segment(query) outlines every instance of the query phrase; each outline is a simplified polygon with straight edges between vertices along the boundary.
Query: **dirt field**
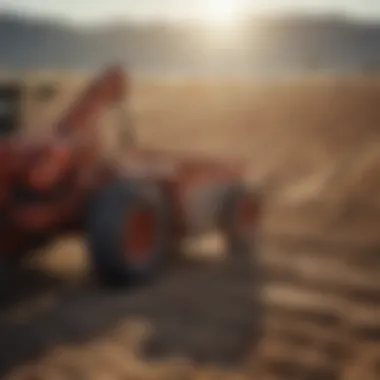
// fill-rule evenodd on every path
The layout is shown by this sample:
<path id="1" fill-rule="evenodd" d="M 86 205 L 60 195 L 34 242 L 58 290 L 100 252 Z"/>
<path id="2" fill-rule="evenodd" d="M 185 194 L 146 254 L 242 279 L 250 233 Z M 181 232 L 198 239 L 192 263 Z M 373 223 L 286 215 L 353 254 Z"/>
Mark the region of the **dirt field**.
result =
<path id="1" fill-rule="evenodd" d="M 225 259 L 211 254 L 219 251 L 217 242 L 207 240 L 204 246 L 190 248 L 192 255 L 173 265 L 157 284 L 118 292 L 99 288 L 91 279 L 84 248 L 77 240 L 58 242 L 29 262 L 3 296 L 0 320 L 0 377 L 7 379 L 206 379 L 303 379 L 380 380 L 380 255 L 380 176 L 380 86 L 375 78 L 334 80 L 314 78 L 295 82 L 235 84 L 227 83 L 136 83 L 131 98 L 132 116 L 141 144 L 168 149 L 247 158 L 251 163 L 251 175 L 265 193 L 265 209 L 257 252 L 261 268 L 259 272 L 242 258 L 235 256 Z M 54 106 L 43 116 L 37 104 L 28 103 L 25 115 L 29 130 L 43 129 L 57 112 L 67 105 L 82 80 L 61 77 L 62 92 Z M 33 75 L 30 84 L 39 78 Z"/>

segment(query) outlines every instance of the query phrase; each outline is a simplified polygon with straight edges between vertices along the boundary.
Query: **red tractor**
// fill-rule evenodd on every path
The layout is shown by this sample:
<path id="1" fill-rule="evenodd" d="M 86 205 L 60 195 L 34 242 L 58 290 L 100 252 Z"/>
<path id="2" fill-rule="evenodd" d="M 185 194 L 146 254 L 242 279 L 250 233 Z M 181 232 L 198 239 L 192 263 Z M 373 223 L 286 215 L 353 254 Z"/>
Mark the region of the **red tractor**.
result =
<path id="1" fill-rule="evenodd" d="M 27 252 L 64 233 L 80 232 L 85 234 L 95 271 L 101 279 L 114 284 L 145 280 L 154 275 L 173 254 L 182 238 L 191 234 L 200 234 L 217 228 L 224 236 L 228 247 L 235 252 L 249 249 L 258 220 L 259 200 L 247 184 L 244 165 L 207 158 L 178 156 L 170 153 L 143 149 L 134 144 L 133 131 L 126 121 L 117 140 L 121 147 L 118 159 L 103 154 L 103 139 L 95 130 L 94 126 L 103 113 L 126 100 L 129 84 L 121 69 L 112 67 L 90 83 L 76 102 L 53 127 L 49 135 L 26 136 L 18 132 L 21 90 L 17 86 L 5 85 L 0 86 L 0 162 L 1 254 L 4 261 L 17 260 Z"/>

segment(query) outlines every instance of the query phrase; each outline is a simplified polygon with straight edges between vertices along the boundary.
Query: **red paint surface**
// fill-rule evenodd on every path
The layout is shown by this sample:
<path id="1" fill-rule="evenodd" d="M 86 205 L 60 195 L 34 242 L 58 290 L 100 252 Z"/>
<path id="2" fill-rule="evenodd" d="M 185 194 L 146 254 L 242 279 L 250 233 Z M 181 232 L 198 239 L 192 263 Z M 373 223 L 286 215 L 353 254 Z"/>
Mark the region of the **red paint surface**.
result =
<path id="1" fill-rule="evenodd" d="M 186 157 L 181 155 L 145 149 L 137 149 L 126 152 L 125 156 L 115 165 L 102 163 L 97 137 L 91 127 L 100 111 L 117 102 L 123 100 L 127 90 L 126 81 L 119 68 L 112 68 L 92 82 L 61 120 L 55 124 L 52 136 L 43 139 L 43 136 L 0 142 L 0 206 L 4 227 L 0 233 L 0 242 L 16 242 L 34 234 L 65 232 L 67 226 L 74 226 L 77 231 L 83 230 L 83 221 L 86 202 L 96 189 L 106 186 L 117 178 L 139 177 L 159 185 L 162 190 L 171 200 L 174 207 L 174 219 L 173 234 L 179 239 L 186 231 L 184 215 L 186 195 L 190 189 L 204 187 L 241 180 L 244 170 L 244 165 L 240 163 L 225 163 L 209 158 Z M 17 186 L 40 196 L 40 202 L 16 202 L 12 197 Z M 64 184 L 67 190 L 54 197 L 53 193 Z M 143 243 L 136 231 L 135 248 Z M 12 243 L 7 243 L 9 247 L 8 251 L 12 251 Z"/>
<path id="2" fill-rule="evenodd" d="M 133 264 L 140 264 L 150 259 L 150 257 L 157 243 L 157 238 L 158 228 L 156 219 L 154 213 L 150 210 L 138 209 L 128 216 L 128 220 L 126 222 L 126 228 L 123 236 L 125 251 L 125 257 L 127 261 Z"/>

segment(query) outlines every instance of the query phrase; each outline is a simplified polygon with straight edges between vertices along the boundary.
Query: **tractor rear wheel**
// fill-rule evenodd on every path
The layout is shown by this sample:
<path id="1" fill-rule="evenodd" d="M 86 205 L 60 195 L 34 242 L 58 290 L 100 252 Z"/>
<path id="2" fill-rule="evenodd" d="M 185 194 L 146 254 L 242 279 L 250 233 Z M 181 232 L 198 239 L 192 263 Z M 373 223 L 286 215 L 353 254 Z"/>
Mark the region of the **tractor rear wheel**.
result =
<path id="1" fill-rule="evenodd" d="M 123 285 L 131 283 L 139 283 L 153 278 L 160 270 L 167 259 L 172 237 L 171 233 L 170 206 L 158 187 L 154 185 L 136 181 L 121 181 L 101 191 L 91 203 L 88 215 L 87 231 L 88 235 L 88 243 L 92 258 L 93 266 L 96 274 L 102 281 L 112 285 Z"/>

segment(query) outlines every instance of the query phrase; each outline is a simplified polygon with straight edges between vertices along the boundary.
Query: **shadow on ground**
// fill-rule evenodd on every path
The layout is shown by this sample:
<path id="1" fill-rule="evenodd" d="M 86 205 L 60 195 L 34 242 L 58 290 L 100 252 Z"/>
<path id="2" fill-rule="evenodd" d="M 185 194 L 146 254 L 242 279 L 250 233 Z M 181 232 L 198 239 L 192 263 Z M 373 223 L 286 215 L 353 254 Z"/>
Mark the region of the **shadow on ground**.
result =
<path id="1" fill-rule="evenodd" d="M 177 264 L 155 283 L 148 286 L 132 289 L 117 290 L 102 288 L 87 279 L 70 286 L 65 282 L 31 270 L 25 269 L 14 278 L 13 285 L 1 300 L 2 304 L 0 324 L 0 377 L 20 365 L 37 359 L 54 348 L 63 345 L 79 345 L 100 337 L 106 336 L 120 324 L 131 319 L 140 319 L 150 324 L 153 328 L 153 334 L 145 344 L 143 352 L 147 359 L 178 357 L 185 357 L 197 363 L 210 363 L 226 366 L 234 366 L 243 361 L 248 351 L 252 353 L 252 346 L 259 334 L 261 303 L 254 291 L 256 280 L 254 267 L 246 257 L 234 255 L 223 261 L 210 263 L 182 262 Z M 32 306 L 27 303 L 38 298 L 46 300 L 31 313 Z M 18 313 L 14 311 L 15 305 L 21 305 Z"/>

